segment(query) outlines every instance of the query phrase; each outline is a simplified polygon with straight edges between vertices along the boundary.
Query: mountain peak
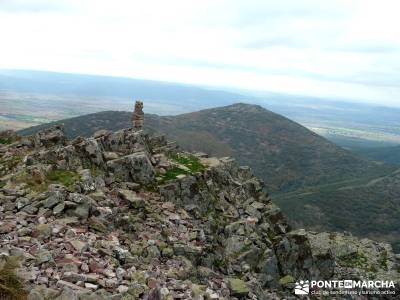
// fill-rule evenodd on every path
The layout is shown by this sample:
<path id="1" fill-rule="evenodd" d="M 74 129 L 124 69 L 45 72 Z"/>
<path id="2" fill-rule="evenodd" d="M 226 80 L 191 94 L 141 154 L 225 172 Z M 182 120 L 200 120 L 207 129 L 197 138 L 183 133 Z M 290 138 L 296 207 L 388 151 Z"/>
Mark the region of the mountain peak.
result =
<path id="1" fill-rule="evenodd" d="M 238 103 L 230 106 L 204 110 L 187 114 L 165 117 L 146 114 L 144 128 L 149 132 L 166 134 L 168 138 L 175 140 L 184 150 L 207 153 L 217 157 L 234 156 L 240 164 L 250 166 L 256 175 L 264 181 L 266 189 L 274 196 L 274 200 L 289 217 L 289 221 L 294 227 L 338 231 L 347 230 L 359 236 L 368 237 L 378 236 L 384 240 L 392 242 L 400 250 L 399 235 L 395 233 L 398 227 L 398 211 L 387 207 L 400 207 L 393 199 L 400 195 L 400 177 L 392 175 L 396 168 L 367 160 L 339 147 L 298 124 L 284 117 L 257 106 Z M 64 123 L 67 136 L 73 138 L 79 135 L 89 137 L 99 129 L 118 130 L 131 126 L 131 112 L 103 112 L 60 121 Z M 45 125 L 25 130 L 24 134 L 31 134 L 50 125 Z M 385 227 L 381 222 L 381 215 L 385 215 Z M 362 205 L 363 210 L 353 210 Z"/>
<path id="2" fill-rule="evenodd" d="M 259 105 L 255 104 L 253 104 L 238 102 L 240 103 L 235 103 L 231 105 L 225 106 L 228 107 L 234 107 L 241 108 L 254 109 L 256 108 L 261 110 L 265 110 L 264 108 Z"/>

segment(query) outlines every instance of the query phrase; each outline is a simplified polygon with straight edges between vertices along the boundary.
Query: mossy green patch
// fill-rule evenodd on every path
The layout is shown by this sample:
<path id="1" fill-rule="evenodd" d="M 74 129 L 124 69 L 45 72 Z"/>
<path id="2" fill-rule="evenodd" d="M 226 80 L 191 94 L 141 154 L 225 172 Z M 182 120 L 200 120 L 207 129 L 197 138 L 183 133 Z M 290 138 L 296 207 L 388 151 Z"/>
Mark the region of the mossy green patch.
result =
<path id="1" fill-rule="evenodd" d="M 238 278 L 228 278 L 228 284 L 229 288 L 231 291 L 232 296 L 238 297 L 239 298 L 246 297 L 249 292 L 249 289 L 245 281 L 242 280 Z"/>
<path id="2" fill-rule="evenodd" d="M 287 286 L 287 285 L 295 283 L 296 280 L 290 275 L 287 275 L 285 276 L 281 278 L 280 277 L 279 283 L 283 286 Z"/>

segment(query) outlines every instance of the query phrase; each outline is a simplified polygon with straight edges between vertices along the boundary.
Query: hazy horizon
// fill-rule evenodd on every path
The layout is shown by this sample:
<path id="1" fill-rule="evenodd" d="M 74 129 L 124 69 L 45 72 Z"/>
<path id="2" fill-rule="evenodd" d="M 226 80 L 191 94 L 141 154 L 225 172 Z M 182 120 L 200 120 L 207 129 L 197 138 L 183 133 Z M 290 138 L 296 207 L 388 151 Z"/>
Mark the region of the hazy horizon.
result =
<path id="1" fill-rule="evenodd" d="M 400 3 L 390 0 L 376 1 L 322 1 L 311 0 L 289 1 L 212 1 L 193 2 L 171 1 L 149 1 L 145 2 L 118 0 L 111 3 L 87 0 L 72 4 L 68 1 L 32 0 L 2 0 L 0 4 L 0 31 L 4 45 L 0 50 L 0 69 L 38 70 L 123 77 L 191 84 L 216 88 L 243 90 L 258 92 L 273 92 L 393 106 L 400 106 L 399 72 L 400 68 L 400 20 L 396 17 Z"/>
<path id="2" fill-rule="evenodd" d="M 292 98 L 285 98 L 286 102 L 290 100 L 294 105 L 299 99 L 302 106 L 304 106 L 305 101 L 309 101 L 313 103 L 309 105 L 316 106 L 315 101 L 320 102 L 322 107 L 325 103 L 340 103 L 347 104 L 345 103 L 364 105 L 375 107 L 400 108 L 400 103 L 383 103 L 366 101 L 346 98 L 337 98 L 318 96 L 309 96 L 301 94 L 271 91 L 267 90 L 260 91 L 222 86 L 215 86 L 198 83 L 190 83 L 174 81 L 161 80 L 157 80 L 124 76 L 101 74 L 67 72 L 57 71 L 26 69 L 0 69 L 0 75 L 8 73 L 21 72 L 33 73 L 35 72 L 42 73 L 67 74 L 72 76 L 76 75 L 81 76 L 96 76 L 105 78 L 126 79 L 135 81 L 138 80 L 158 82 L 162 84 L 180 85 L 214 91 L 228 92 L 246 97 L 246 96 L 251 97 L 251 100 L 256 100 L 256 102 L 252 101 L 234 101 L 231 103 L 238 103 L 242 102 L 252 104 L 258 104 L 263 105 L 268 104 L 268 100 L 276 101 L 275 97 L 294 97 Z M 223 104 L 216 103 L 215 107 L 223 106 Z M 191 111 L 196 111 L 196 109 L 192 109 Z"/>

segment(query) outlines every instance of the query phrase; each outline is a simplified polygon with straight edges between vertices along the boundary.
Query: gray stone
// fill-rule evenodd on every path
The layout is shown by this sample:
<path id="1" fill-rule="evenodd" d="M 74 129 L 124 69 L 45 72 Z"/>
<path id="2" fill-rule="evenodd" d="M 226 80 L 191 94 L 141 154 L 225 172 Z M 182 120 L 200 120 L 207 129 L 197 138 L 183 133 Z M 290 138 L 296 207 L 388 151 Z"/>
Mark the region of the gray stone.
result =
<path id="1" fill-rule="evenodd" d="M 93 284 L 88 282 L 85 283 L 85 288 L 92 290 L 96 290 L 98 289 L 98 285 Z"/>
<path id="2" fill-rule="evenodd" d="M 131 181 L 142 184 L 149 184 L 155 181 L 155 173 L 152 165 L 147 155 L 143 152 L 139 152 L 132 154 L 128 155 L 121 158 L 106 162 L 109 171 L 113 173 L 116 180 L 121 181 Z"/>
<path id="3" fill-rule="evenodd" d="M 38 208 L 39 203 L 37 201 L 37 203 L 25 206 L 20 210 L 28 214 L 32 215 L 37 213 L 39 209 Z"/>
<path id="4" fill-rule="evenodd" d="M 90 207 L 88 203 L 85 203 L 78 205 L 74 211 L 73 211 L 72 215 L 77 217 L 81 219 L 87 219 L 89 217 L 89 213 Z"/>
<path id="5" fill-rule="evenodd" d="M 143 198 L 137 195 L 137 193 L 133 191 L 129 190 L 119 190 L 119 194 L 123 199 L 127 201 L 130 207 L 133 208 L 137 209 L 145 207 L 145 202 Z"/>
<path id="6" fill-rule="evenodd" d="M 61 202 L 65 200 L 65 196 L 62 192 L 58 191 L 55 191 L 50 194 L 50 196 L 45 200 L 44 205 L 44 207 L 47 208 L 51 209 L 55 206 Z"/>
<path id="7" fill-rule="evenodd" d="M 62 202 L 58 204 L 53 208 L 53 214 L 56 215 L 60 215 L 63 211 L 65 207 L 65 202 Z"/>
<path id="8" fill-rule="evenodd" d="M 152 246 L 148 246 L 146 249 L 147 257 L 148 259 L 159 258 L 161 255 L 159 250 L 157 246 L 153 245 Z"/>
<path id="9" fill-rule="evenodd" d="M 75 249 L 77 251 L 81 253 L 88 250 L 88 243 L 78 240 L 73 240 L 69 242 Z"/>
<path id="10" fill-rule="evenodd" d="M 62 279 L 69 282 L 76 283 L 80 281 L 86 281 L 86 275 L 77 273 L 69 271 L 63 273 Z"/>
<path id="11" fill-rule="evenodd" d="M 40 265 L 41 264 L 51 262 L 53 261 L 53 258 L 51 252 L 47 250 L 42 250 L 38 252 L 36 256 L 36 263 Z"/>
<path id="12" fill-rule="evenodd" d="M 29 199 L 21 197 L 20 199 L 19 197 L 16 203 L 16 206 L 18 210 L 20 210 L 24 207 L 29 204 L 30 200 L 29 202 Z"/>
<path id="13" fill-rule="evenodd" d="M 113 152 L 104 152 L 103 155 L 105 160 L 107 161 L 117 159 L 119 158 L 119 155 L 117 153 Z"/>
<path id="14" fill-rule="evenodd" d="M 50 237 L 52 233 L 52 229 L 50 224 L 40 224 L 36 226 L 35 233 L 36 236 L 41 239 L 46 239 L 50 238 Z"/>
<path id="15" fill-rule="evenodd" d="M 84 149 L 88 158 L 94 163 L 99 166 L 103 164 L 104 163 L 103 158 L 102 151 L 101 147 L 95 139 L 91 138 L 88 139 L 84 141 Z"/>

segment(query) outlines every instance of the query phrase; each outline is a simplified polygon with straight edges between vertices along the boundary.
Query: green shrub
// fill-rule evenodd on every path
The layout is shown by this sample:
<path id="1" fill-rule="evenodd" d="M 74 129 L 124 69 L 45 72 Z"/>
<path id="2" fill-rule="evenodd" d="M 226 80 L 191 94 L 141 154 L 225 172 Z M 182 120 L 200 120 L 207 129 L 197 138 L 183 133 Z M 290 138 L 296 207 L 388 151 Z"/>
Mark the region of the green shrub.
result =
<path id="1" fill-rule="evenodd" d="M 11 140 L 9 139 L 0 138 L 0 144 L 5 144 L 3 145 L 11 144 Z"/>
<path id="2" fill-rule="evenodd" d="M 223 259 L 217 258 L 213 261 L 213 266 L 218 270 L 222 270 L 226 267 L 226 263 Z"/>

